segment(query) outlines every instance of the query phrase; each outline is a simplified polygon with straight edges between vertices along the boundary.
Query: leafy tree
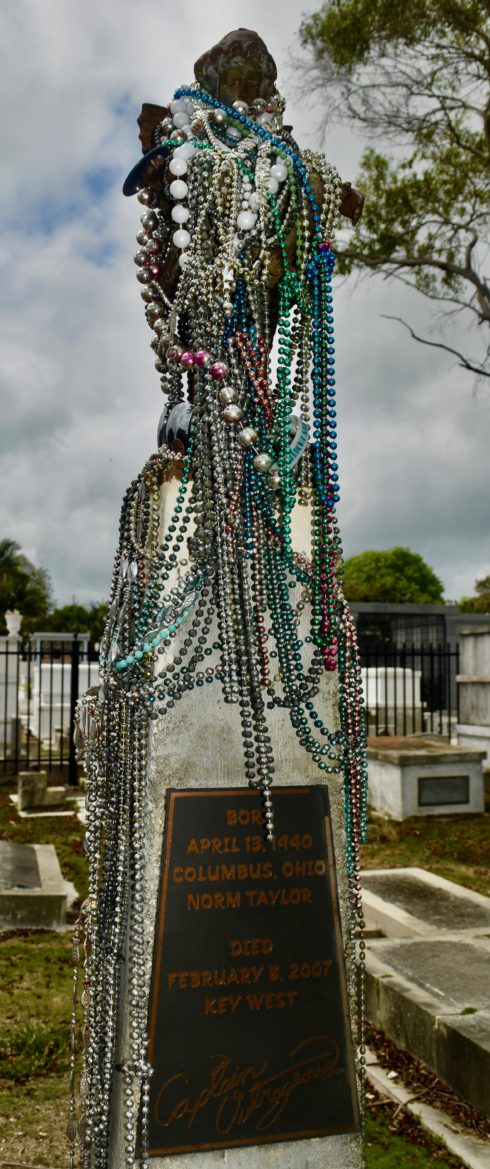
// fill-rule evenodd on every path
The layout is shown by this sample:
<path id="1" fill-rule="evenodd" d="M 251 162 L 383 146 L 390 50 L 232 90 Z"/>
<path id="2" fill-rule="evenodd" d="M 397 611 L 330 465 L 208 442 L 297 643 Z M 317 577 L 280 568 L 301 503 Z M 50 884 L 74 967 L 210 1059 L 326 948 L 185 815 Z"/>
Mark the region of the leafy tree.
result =
<path id="1" fill-rule="evenodd" d="M 389 550 L 377 551 L 366 551 L 345 561 L 344 570 L 344 590 L 347 600 L 354 601 L 424 603 L 436 604 L 443 603 L 443 584 L 419 554 L 415 553 L 404 547 L 395 547 Z"/>
<path id="2" fill-rule="evenodd" d="M 463 597 L 458 605 L 463 612 L 473 612 L 490 613 L 490 575 L 475 581 L 475 590 L 476 596 L 472 597 Z"/>
<path id="3" fill-rule="evenodd" d="M 490 234 L 490 0 L 412 0 L 408 5 L 394 0 L 329 0 L 320 10 L 303 21 L 299 35 L 309 57 L 308 88 L 319 87 L 329 119 L 348 124 L 376 144 L 364 151 L 358 183 L 366 196 L 365 209 L 357 231 L 339 253 L 340 272 L 379 272 L 407 283 L 444 307 L 441 329 L 453 313 L 462 313 L 468 325 L 477 326 L 486 351 L 482 358 L 469 338 L 463 353 L 439 339 L 431 341 L 410 331 L 414 339 L 453 352 L 465 369 L 490 378 L 490 284 L 483 271 Z"/>
<path id="4" fill-rule="evenodd" d="M 40 620 L 46 616 L 51 606 L 51 582 L 48 574 L 44 569 L 36 567 L 23 555 L 17 542 L 7 538 L 0 540 L 0 620 L 3 632 L 7 632 L 3 616 L 8 609 L 18 609 L 25 617 Z"/>

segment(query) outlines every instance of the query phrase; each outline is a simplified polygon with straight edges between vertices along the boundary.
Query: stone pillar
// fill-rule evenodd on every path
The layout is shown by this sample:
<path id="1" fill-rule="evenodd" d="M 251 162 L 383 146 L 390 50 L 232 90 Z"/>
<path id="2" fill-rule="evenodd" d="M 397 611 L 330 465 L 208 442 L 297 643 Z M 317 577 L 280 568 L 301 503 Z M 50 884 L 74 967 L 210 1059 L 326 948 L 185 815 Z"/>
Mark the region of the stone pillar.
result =
<path id="1" fill-rule="evenodd" d="M 459 705 L 459 718 L 457 727 L 458 743 L 462 746 L 477 748 L 486 751 L 487 765 L 490 765 L 490 629 L 483 625 L 460 629 L 460 673 L 457 678 Z"/>
<path id="2" fill-rule="evenodd" d="M 236 707 L 225 704 L 216 686 L 206 686 L 201 689 L 198 703 L 193 697 L 179 701 L 162 723 L 153 723 L 150 733 L 149 793 L 148 823 L 150 830 L 146 859 L 147 898 L 145 916 L 147 977 L 150 984 L 165 813 L 165 797 L 168 789 L 244 787 L 240 722 Z M 153 1169 L 237 1169 L 361 1169 L 363 1163 L 361 1134 L 351 1133 L 311 1139 L 150 1158 Z M 275 784 L 283 786 L 317 785 L 327 782 L 296 739 L 287 711 L 276 709 L 270 723 L 276 763 Z M 343 784 L 342 775 L 329 776 L 328 783 L 335 848 L 340 911 L 345 951 L 349 912 Z M 124 1165 L 122 1076 L 115 1074 L 110 1166 L 118 1169 Z M 334 731 L 338 729 L 337 676 L 324 674 L 317 702 L 324 718 Z M 162 504 L 164 525 L 174 502 L 176 485 L 173 481 L 162 488 Z M 298 509 L 300 522 L 296 529 L 296 547 L 301 551 L 309 525 L 307 508 Z M 125 1061 L 128 1049 L 127 1026 L 123 995 L 123 1015 L 118 1060 Z M 355 971 L 346 969 L 351 1015 L 355 1014 Z M 176 638 L 174 653 L 178 652 L 179 644 Z M 309 617 L 305 614 L 305 633 Z"/>
<path id="3" fill-rule="evenodd" d="M 0 745 L 6 754 L 10 753 L 15 743 L 16 730 L 14 721 L 18 713 L 18 679 L 17 656 L 20 651 L 21 640 L 19 634 L 22 616 L 17 610 L 5 612 L 5 618 L 7 629 L 7 635 L 0 636 Z"/>

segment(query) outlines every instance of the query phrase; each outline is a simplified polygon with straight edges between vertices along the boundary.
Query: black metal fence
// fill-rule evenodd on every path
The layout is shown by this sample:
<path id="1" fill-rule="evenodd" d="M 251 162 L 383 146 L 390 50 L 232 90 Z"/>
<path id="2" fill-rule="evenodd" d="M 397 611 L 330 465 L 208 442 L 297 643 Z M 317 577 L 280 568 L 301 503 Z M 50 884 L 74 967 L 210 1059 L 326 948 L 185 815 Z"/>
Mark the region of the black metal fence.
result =
<path id="1" fill-rule="evenodd" d="M 73 726 L 77 697 L 97 681 L 98 665 L 95 655 L 89 653 L 87 639 L 81 640 L 76 636 L 68 638 L 45 639 L 22 643 L 4 638 L 0 639 L 0 772 L 9 773 L 35 769 L 57 774 L 64 781 L 74 786 L 77 782 L 77 768 L 73 740 Z"/>
<path id="2" fill-rule="evenodd" d="M 419 733 L 432 733 L 452 739 L 458 720 L 458 693 L 456 679 L 459 669 L 459 647 L 454 645 L 401 646 L 377 645 L 370 648 L 365 646 L 361 655 L 364 693 L 369 735 L 391 735 L 402 736 Z"/>
<path id="3" fill-rule="evenodd" d="M 73 741 L 73 719 L 78 696 L 98 681 L 98 664 L 95 655 L 89 653 L 86 639 L 75 638 L 19 643 L 0 639 L 0 771 L 13 774 L 23 770 L 36 769 L 59 775 L 63 781 L 73 785 L 78 781 Z M 378 646 L 364 649 L 362 656 L 363 687 L 370 735 L 403 735 L 430 732 L 451 738 L 457 721 L 457 694 L 456 677 L 459 667 L 459 649 L 432 645 L 424 648 Z"/>

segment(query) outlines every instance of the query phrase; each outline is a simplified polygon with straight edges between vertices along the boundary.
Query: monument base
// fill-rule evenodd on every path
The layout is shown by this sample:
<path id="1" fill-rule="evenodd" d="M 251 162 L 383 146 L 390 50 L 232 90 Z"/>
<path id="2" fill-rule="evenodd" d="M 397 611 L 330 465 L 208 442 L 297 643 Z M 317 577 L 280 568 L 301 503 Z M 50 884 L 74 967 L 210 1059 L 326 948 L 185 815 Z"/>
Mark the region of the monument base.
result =
<path id="1" fill-rule="evenodd" d="M 217 693 L 210 694 L 211 687 L 202 687 L 198 713 L 182 704 L 170 711 L 164 723 L 154 723 L 150 731 L 149 790 L 148 824 L 150 829 L 146 859 L 146 894 L 145 923 L 147 984 L 149 995 L 152 970 L 157 906 L 168 791 L 208 790 L 221 787 L 248 794 L 240 770 L 240 723 L 236 707 L 227 705 Z M 361 1132 L 351 1132 L 274 1143 L 150 1157 L 153 1169 L 220 1169 L 225 1165 L 230 1169 L 263 1169 L 361 1169 L 363 1161 Z M 347 990 L 353 1019 L 356 982 L 353 949 L 353 930 L 346 864 L 346 844 L 343 783 L 341 775 L 329 776 L 328 787 L 332 830 L 335 847 L 340 919 L 346 963 Z M 320 785 L 321 774 L 302 749 L 293 733 L 287 711 L 277 710 L 274 714 L 273 733 L 277 787 Z M 110 1166 L 124 1165 L 123 1102 L 122 1075 L 116 1071 L 114 1080 Z M 323 677 L 317 701 L 334 731 L 337 727 L 337 698 L 335 678 L 331 675 Z M 124 1013 L 117 1062 L 123 1062 L 129 1052 L 128 1021 Z M 158 1042 L 166 1044 L 163 1033 Z"/>

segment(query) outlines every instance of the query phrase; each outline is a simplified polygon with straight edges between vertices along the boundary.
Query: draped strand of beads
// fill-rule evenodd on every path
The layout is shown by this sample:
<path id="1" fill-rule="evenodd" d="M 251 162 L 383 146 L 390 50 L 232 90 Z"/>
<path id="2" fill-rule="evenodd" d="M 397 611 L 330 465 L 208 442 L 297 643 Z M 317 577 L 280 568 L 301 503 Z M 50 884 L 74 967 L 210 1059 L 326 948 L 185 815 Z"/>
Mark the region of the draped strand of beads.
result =
<path id="1" fill-rule="evenodd" d="M 134 1131 L 139 1126 L 139 1165 L 148 1169 L 147 1139 L 150 1068 L 147 1063 L 146 984 L 143 922 L 147 787 L 146 755 L 149 726 L 195 689 L 215 683 L 227 702 L 239 706 L 245 780 L 262 793 L 265 839 L 274 837 L 272 720 L 277 706 L 287 709 L 297 739 L 323 775 L 344 774 L 348 871 L 354 920 L 362 925 L 358 850 L 366 829 L 366 764 L 359 661 L 354 628 L 338 582 L 343 557 L 334 511 L 339 498 L 336 423 L 332 276 L 336 257 L 331 240 L 339 218 L 341 186 L 337 172 L 318 155 L 301 151 L 281 126 L 281 103 L 256 103 L 255 116 L 242 101 L 230 107 L 194 86 L 179 89 L 154 140 L 153 156 L 161 159 L 161 196 L 143 186 L 137 195 L 143 206 L 135 260 L 165 402 L 159 433 L 159 448 L 130 486 L 123 501 L 109 610 L 100 653 L 100 688 L 79 703 L 77 742 L 87 770 L 87 848 L 90 882 L 74 948 L 78 956 L 83 945 L 84 1060 L 80 1090 L 83 1117 L 75 1123 L 73 1059 L 69 1136 L 80 1144 L 82 1169 L 108 1169 L 111 1087 L 114 1073 L 121 966 L 127 960 L 130 1058 L 116 1067 L 123 1080 L 125 1169 L 135 1166 Z M 326 725 L 318 698 L 321 673 L 339 668 L 340 730 Z M 310 556 L 295 553 L 292 537 L 292 512 L 304 502 L 312 508 Z M 162 531 L 159 490 L 172 477 L 179 481 L 173 515 Z M 270 352 L 275 331 L 278 344 L 274 371 Z"/>

